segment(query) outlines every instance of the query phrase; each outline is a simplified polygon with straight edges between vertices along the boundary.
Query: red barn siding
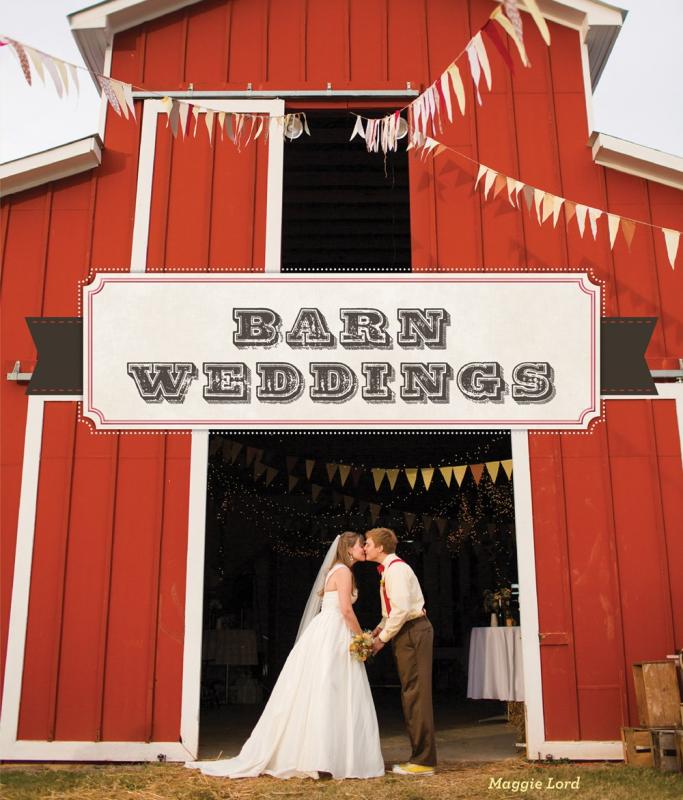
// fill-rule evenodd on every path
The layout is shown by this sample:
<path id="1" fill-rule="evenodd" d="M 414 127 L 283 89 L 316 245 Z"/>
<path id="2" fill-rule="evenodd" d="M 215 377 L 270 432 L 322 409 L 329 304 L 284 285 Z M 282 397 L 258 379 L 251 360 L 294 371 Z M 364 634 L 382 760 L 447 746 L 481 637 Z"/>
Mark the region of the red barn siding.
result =
<path id="1" fill-rule="evenodd" d="M 173 740 L 179 736 L 189 437 L 92 436 L 77 422 L 74 404 L 46 405 L 20 733 L 25 738 Z M 673 536 L 673 520 L 682 516 L 674 403 L 608 403 L 608 420 L 589 436 L 531 436 L 541 630 L 566 634 L 568 644 L 542 646 L 547 734 L 550 739 L 615 738 L 618 723 L 634 716 L 629 664 L 635 658 L 661 657 L 683 634 L 683 561 Z M 488 0 L 218 0 L 200 3 L 116 36 L 111 74 L 152 90 L 201 89 L 325 88 L 423 87 L 436 78 L 494 7 Z M 620 236 L 610 252 L 604 218 L 596 241 L 559 221 L 557 231 L 508 205 L 505 191 L 487 204 L 471 191 L 475 167 L 447 152 L 434 159 L 410 160 L 412 259 L 415 268 L 587 267 L 606 282 L 606 313 L 660 317 L 648 354 L 655 360 L 683 354 L 683 271 L 670 269 L 660 232 L 639 227 L 630 252 Z M 533 66 L 510 74 L 492 47 L 493 90 L 478 107 L 464 63 L 467 115 L 446 126 L 441 139 L 471 158 L 573 200 L 660 225 L 683 229 L 681 192 L 593 165 L 589 147 L 578 33 L 551 23 L 552 47 L 547 49 L 531 23 L 524 34 Z M 3 200 L 2 206 L 3 371 L 20 358 L 25 367 L 36 357 L 23 318 L 28 315 L 75 315 L 78 283 L 92 269 L 130 265 L 140 126 L 109 113 L 102 166 L 92 172 Z M 210 269 L 263 266 L 266 154 L 264 141 L 237 154 L 227 141 L 209 149 L 204 136 L 174 141 L 160 121 L 147 262 L 150 266 Z M 4 666 L 26 411 L 23 388 L 2 380 L 2 562 L 0 578 L 0 666 Z"/>

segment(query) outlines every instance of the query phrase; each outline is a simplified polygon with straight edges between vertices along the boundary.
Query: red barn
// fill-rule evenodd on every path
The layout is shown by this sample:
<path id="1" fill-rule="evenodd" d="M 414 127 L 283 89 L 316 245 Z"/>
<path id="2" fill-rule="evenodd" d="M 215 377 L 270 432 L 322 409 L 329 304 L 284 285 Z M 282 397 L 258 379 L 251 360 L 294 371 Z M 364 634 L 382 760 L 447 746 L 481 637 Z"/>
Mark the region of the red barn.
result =
<path id="1" fill-rule="evenodd" d="M 430 84 L 492 13 L 491 0 L 106 0 L 71 16 L 72 30 L 91 70 L 133 83 L 137 124 L 107 110 L 98 135 L 5 165 L 2 216 L 3 373 L 30 373 L 37 357 L 24 318 L 79 315 L 79 283 L 96 269 L 295 270 L 298 257 L 343 264 L 363 221 L 354 215 L 340 240 L 313 233 L 323 216 L 297 217 L 311 172 L 335 157 L 363 183 L 366 153 L 301 156 L 349 110 L 396 108 Z M 20 380 L 3 380 L 0 757 L 11 759 L 79 760 L 195 759 L 198 750 L 209 433 L 91 435 L 74 395 L 27 396 Z M 511 439 L 529 757 L 621 758 L 620 726 L 638 723 L 631 663 L 661 658 L 683 648 L 683 485 L 681 474 L 683 383 L 659 382 L 659 397 L 606 400 L 603 421 L 586 434 L 513 432 Z M 539 0 L 553 39 L 548 48 L 526 14 L 525 39 L 532 68 L 511 70 L 491 47 L 492 90 L 478 106 L 471 83 L 465 87 L 468 113 L 443 131 L 442 141 L 475 160 L 580 203 L 667 228 L 683 230 L 682 161 L 591 131 L 591 93 L 623 20 L 620 10 L 598 0 Z M 386 192 L 374 205 L 377 227 L 393 236 L 394 267 L 437 270 L 565 267 L 589 269 L 604 282 L 606 315 L 658 317 L 646 358 L 655 375 L 680 369 L 683 346 L 683 271 L 670 269 L 661 232 L 641 227 L 630 250 L 621 237 L 611 250 L 606 232 L 580 238 L 575 226 L 539 226 L 525 211 L 501 211 L 505 196 L 486 203 L 454 157 L 422 158 L 411 152 L 405 159 L 405 213 L 401 233 L 390 227 Z M 209 144 L 206 137 L 171 138 L 162 113 L 164 96 L 197 100 L 224 112 L 307 112 L 313 135 L 291 143 L 265 136 L 243 149 Z M 387 263 L 386 251 L 364 236 L 361 256 L 370 267 Z M 322 183 L 313 202 L 320 207 L 332 184 Z"/>

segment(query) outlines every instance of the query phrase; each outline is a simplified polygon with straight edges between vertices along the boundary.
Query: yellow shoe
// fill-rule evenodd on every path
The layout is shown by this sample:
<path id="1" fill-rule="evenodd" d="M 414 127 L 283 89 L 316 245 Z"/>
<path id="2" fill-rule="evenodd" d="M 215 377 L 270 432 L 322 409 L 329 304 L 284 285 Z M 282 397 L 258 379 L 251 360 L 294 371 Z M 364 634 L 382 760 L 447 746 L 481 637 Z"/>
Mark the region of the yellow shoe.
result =
<path id="1" fill-rule="evenodd" d="M 407 763 L 397 764 L 393 766 L 392 772 L 398 774 L 416 776 L 432 776 L 436 773 L 434 767 L 415 764 L 408 762 Z"/>

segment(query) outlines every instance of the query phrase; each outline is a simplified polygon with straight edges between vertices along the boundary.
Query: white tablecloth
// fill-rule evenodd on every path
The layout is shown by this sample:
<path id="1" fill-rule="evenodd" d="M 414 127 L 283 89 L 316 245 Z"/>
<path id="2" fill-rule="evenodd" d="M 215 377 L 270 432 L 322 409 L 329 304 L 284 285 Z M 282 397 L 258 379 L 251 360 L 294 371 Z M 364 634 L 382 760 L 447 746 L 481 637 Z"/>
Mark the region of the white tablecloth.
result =
<path id="1" fill-rule="evenodd" d="M 508 701 L 524 701 L 521 631 L 519 626 L 475 627 L 471 632 L 469 657 L 467 697 L 473 699 L 496 699 Z"/>

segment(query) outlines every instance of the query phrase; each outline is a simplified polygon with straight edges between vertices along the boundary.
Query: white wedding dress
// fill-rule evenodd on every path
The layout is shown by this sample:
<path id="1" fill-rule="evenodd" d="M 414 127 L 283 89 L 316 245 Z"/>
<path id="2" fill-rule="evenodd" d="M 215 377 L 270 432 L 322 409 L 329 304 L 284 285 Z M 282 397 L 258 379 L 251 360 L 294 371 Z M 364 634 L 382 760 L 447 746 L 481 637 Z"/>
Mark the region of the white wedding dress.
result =
<path id="1" fill-rule="evenodd" d="M 308 625 L 288 656 L 265 708 L 260 718 L 238 756 L 228 759 L 186 763 L 186 767 L 199 769 L 206 775 L 234 778 L 254 777 L 263 774 L 279 778 L 304 777 L 318 778 L 320 772 L 330 773 L 334 779 L 379 777 L 385 774 L 375 709 L 364 664 L 353 659 L 349 652 L 351 634 L 341 615 L 337 591 L 325 591 L 321 611 Z M 327 576 L 336 571 L 336 564 Z"/>

